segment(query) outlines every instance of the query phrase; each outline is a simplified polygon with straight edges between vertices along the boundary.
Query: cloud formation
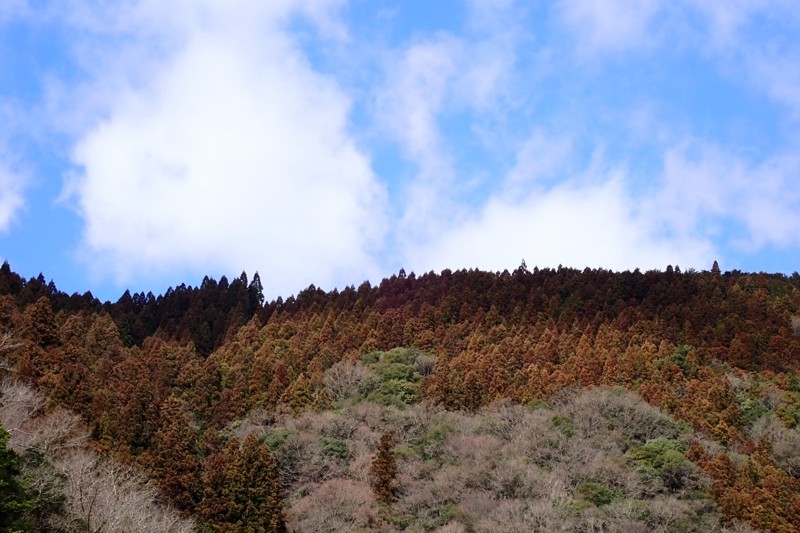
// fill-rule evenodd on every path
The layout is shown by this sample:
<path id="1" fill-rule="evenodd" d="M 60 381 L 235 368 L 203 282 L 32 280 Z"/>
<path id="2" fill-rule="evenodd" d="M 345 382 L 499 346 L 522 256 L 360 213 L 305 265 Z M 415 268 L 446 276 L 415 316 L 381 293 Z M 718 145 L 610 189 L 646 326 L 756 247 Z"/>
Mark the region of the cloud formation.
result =
<path id="1" fill-rule="evenodd" d="M 800 246 L 800 188 L 797 181 L 800 176 L 800 160 L 795 156 L 777 155 L 757 164 L 750 163 L 738 156 L 716 147 L 703 144 L 691 146 L 678 146 L 666 151 L 662 186 L 658 193 L 649 200 L 647 208 L 654 213 L 669 233 L 676 236 L 705 235 L 709 238 L 719 237 L 723 227 L 732 224 L 745 229 L 734 238 L 736 247 L 751 251 L 767 245 L 781 247 Z"/>
<path id="2" fill-rule="evenodd" d="M 515 268 L 524 258 L 528 265 L 610 268 L 614 270 L 664 268 L 668 265 L 703 265 L 714 255 L 709 243 L 702 240 L 688 241 L 654 237 L 646 231 L 647 226 L 631 208 L 633 203 L 620 181 L 612 180 L 605 183 L 582 187 L 560 186 L 541 194 L 533 194 L 517 202 L 494 197 L 475 218 L 462 222 L 432 246 L 422 251 L 415 261 L 427 268 L 442 269 L 454 264 L 498 271 Z"/>
<path id="3" fill-rule="evenodd" d="M 657 268 L 662 269 L 668 265 L 697 266 L 712 262 L 715 254 L 713 243 L 700 233 L 671 231 L 673 220 L 662 219 L 658 211 L 651 209 L 647 199 L 638 198 L 630 192 L 629 181 L 625 168 L 608 162 L 600 152 L 596 153 L 583 165 L 577 163 L 576 149 L 571 139 L 536 130 L 520 145 L 515 164 L 505 178 L 502 187 L 478 210 L 458 220 L 412 257 L 411 263 L 421 270 L 449 268 L 451 264 L 499 271 L 515 268 L 523 258 L 528 265 L 608 268 L 616 270 Z M 675 194 L 682 190 L 679 184 L 673 184 Z M 688 221 L 687 226 L 696 227 L 696 221 Z M 652 200 L 661 195 L 646 197 Z"/>
<path id="4" fill-rule="evenodd" d="M 516 267 L 523 257 L 530 265 L 616 268 L 707 267 L 715 259 L 782 252 L 782 266 L 800 245 L 800 129 L 800 48 L 792 37 L 800 27 L 800 10 L 795 2 L 612 0 L 534 4 L 509 0 L 465 0 L 451 11 L 419 13 L 407 3 L 380 4 L 342 0 L 70 0 L 33 3 L 17 0 L 0 9 L 0 16 L 38 25 L 30 36 L 40 38 L 51 29 L 66 57 L 43 63 L 40 107 L 24 116 L 46 141 L 32 149 L 68 146 L 72 168 L 63 194 L 71 199 L 83 224 L 82 257 L 98 277 L 147 287 L 149 280 L 259 270 L 270 295 L 288 295 L 312 283 L 328 288 L 377 278 L 402 268 L 420 270 L 477 266 L 497 270 Z M 0 229 L 5 228 L 33 190 L 7 169 L 0 177 Z"/>
<path id="5" fill-rule="evenodd" d="M 0 233 L 8 231 L 12 222 L 17 214 L 24 205 L 24 200 L 23 193 L 27 180 L 21 175 L 3 166 L 0 161 Z"/>
<path id="6" fill-rule="evenodd" d="M 371 171 L 370 162 L 347 134 L 350 101 L 333 80 L 314 71 L 282 25 L 291 4 L 261 9 L 267 3 L 251 2 L 243 14 L 241 5 L 207 1 L 197 11 L 182 4 L 172 10 L 176 20 L 185 25 L 181 39 L 147 67 L 151 77 L 139 85 L 129 85 L 112 99 L 106 117 L 82 134 L 73 153 L 79 173 L 72 186 L 86 224 L 85 249 L 100 274 L 112 274 L 120 280 L 187 267 L 197 272 L 259 270 L 268 294 L 294 292 L 313 282 L 325 287 L 345 279 L 357 284 L 375 271 L 373 251 L 379 247 L 385 223 L 383 189 Z M 312 1 L 303 6 L 323 19 L 329 5 Z M 146 15 L 148 4 L 141 4 L 139 14 Z"/>
<path id="7" fill-rule="evenodd" d="M 767 157 L 740 152 L 741 146 L 718 147 L 691 130 L 693 116 L 660 117 L 661 123 L 646 126 L 661 133 L 643 140 L 636 115 L 643 108 L 633 105 L 629 117 L 624 116 L 625 105 L 613 112 L 633 127 L 622 140 L 629 151 L 612 157 L 616 169 L 599 168 L 585 159 L 603 153 L 604 144 L 620 142 L 618 124 L 609 124 L 592 139 L 580 127 L 565 120 L 570 111 L 561 110 L 557 123 L 572 126 L 556 136 L 537 130 L 518 144 L 517 163 L 504 178 L 501 192 L 490 197 L 485 204 L 460 218 L 413 258 L 423 265 L 446 265 L 449 256 L 468 265 L 495 269 L 512 268 L 521 252 L 531 264 L 609 267 L 613 268 L 662 267 L 668 263 L 705 267 L 726 248 L 752 253 L 768 246 L 784 249 L 800 246 L 800 168 L 791 148 L 775 147 Z M 710 62 L 730 84 L 735 76 L 759 91 L 760 96 L 789 107 L 789 120 L 796 119 L 800 104 L 800 91 L 797 83 L 800 48 L 780 35 L 763 34 L 762 20 L 777 21 L 785 29 L 798 27 L 800 8 L 785 2 L 769 4 L 648 0 L 608 0 L 559 3 L 553 12 L 558 22 L 571 30 L 578 66 L 590 55 L 604 61 L 609 56 L 646 51 L 649 56 L 668 46 L 672 55 L 691 54 L 694 46 L 700 50 L 699 59 Z M 637 154 L 634 143 L 647 146 L 649 163 L 634 175 L 624 169 Z M 577 148 L 589 139 L 596 144 L 588 149 L 592 156 Z M 602 71 L 602 63 L 590 67 L 594 74 Z M 645 91 L 642 102 L 653 98 Z M 795 128 L 789 123 L 782 125 L 790 131 Z M 599 114 L 611 109 L 600 107 Z"/>
<path id="8" fill-rule="evenodd" d="M 402 262 L 416 255 L 419 249 L 438 239 L 452 221 L 462 215 L 465 208 L 463 201 L 475 183 L 460 173 L 464 152 L 468 151 L 465 141 L 473 142 L 481 120 L 494 120 L 505 112 L 501 103 L 508 95 L 514 69 L 519 35 L 514 0 L 466 1 L 466 29 L 457 33 L 444 31 L 414 39 L 388 51 L 388 60 L 380 67 L 384 77 L 377 90 L 374 109 L 378 126 L 400 146 L 403 155 L 415 168 L 398 188 L 400 197 L 394 199 L 400 213 L 391 238 L 399 251 L 397 259 Z M 464 129 L 459 135 L 452 135 L 453 122 L 459 122 Z"/>
<path id="9" fill-rule="evenodd" d="M 609 52 L 624 51 L 645 46 L 653 39 L 653 22 L 662 7 L 662 0 L 564 0 L 557 3 L 556 11 L 563 22 L 576 35 L 579 48 L 582 54 L 593 54 L 599 52 Z"/>
<path id="10" fill-rule="evenodd" d="M 6 0 L 0 4 L 0 22 L 10 19 L 19 17 L 28 14 L 30 11 L 30 7 L 27 0 Z"/>

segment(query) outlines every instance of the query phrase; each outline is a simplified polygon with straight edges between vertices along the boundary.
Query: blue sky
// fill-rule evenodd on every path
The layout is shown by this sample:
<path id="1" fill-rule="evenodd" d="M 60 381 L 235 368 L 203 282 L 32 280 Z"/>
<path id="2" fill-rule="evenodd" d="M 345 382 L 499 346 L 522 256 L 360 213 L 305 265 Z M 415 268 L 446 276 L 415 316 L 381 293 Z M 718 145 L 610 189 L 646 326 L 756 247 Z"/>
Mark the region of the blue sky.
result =
<path id="1" fill-rule="evenodd" d="M 800 6 L 796 1 L 700 0 L 581 0 L 542 2 L 502 0 L 383 1 L 379 0 L 4 0 L 0 5 L 0 256 L 26 277 L 43 273 L 65 291 L 88 291 L 115 301 L 124 290 L 163 292 L 169 285 L 199 283 L 203 276 L 260 272 L 268 297 L 292 295 L 312 283 L 326 289 L 377 280 L 402 268 L 419 273 L 447 268 L 515 269 L 524 257 L 529 266 L 663 269 L 669 264 L 702 270 L 718 259 L 723 269 L 793 273 L 800 263 L 800 35 Z"/>

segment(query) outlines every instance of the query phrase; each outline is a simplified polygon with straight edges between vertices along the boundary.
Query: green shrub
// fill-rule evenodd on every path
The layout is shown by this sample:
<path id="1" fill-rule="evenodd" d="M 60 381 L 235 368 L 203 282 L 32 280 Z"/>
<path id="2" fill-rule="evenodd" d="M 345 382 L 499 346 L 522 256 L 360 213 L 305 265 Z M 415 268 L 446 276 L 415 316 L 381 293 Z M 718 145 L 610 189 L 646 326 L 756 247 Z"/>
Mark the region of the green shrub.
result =
<path id="1" fill-rule="evenodd" d="M 800 393 L 794 392 L 789 392 L 784 395 L 784 400 L 775 413 L 778 418 L 782 420 L 787 427 L 794 428 L 800 424 Z"/>
<path id="2" fill-rule="evenodd" d="M 362 362 L 366 365 L 370 365 L 376 363 L 380 360 L 382 352 L 377 351 L 371 352 L 362 356 L 361 358 Z"/>
<path id="3" fill-rule="evenodd" d="M 682 345 L 677 347 L 673 353 L 668 357 L 668 361 L 680 367 L 684 375 L 688 377 L 694 377 L 697 373 L 698 368 L 696 363 L 691 361 L 688 356 L 693 350 L 692 346 Z"/>
<path id="4" fill-rule="evenodd" d="M 454 430 L 451 426 L 445 423 L 440 423 L 430 428 L 425 434 L 413 439 L 408 443 L 420 459 L 424 461 L 431 460 L 438 460 L 441 455 L 441 449 L 447 437 Z"/>
<path id="5" fill-rule="evenodd" d="M 364 356 L 362 360 L 373 373 L 370 377 L 362 381 L 359 388 L 359 392 L 364 400 L 385 405 L 403 406 L 415 402 L 418 398 L 419 383 L 422 379 L 422 375 L 418 371 L 415 364 L 420 352 L 414 349 L 396 348 L 386 352 L 373 352 Z"/>
<path id="6" fill-rule="evenodd" d="M 417 383 L 393 379 L 379 384 L 377 388 L 373 390 L 366 396 L 366 400 L 388 406 L 393 405 L 399 407 L 413 403 L 418 398 L 418 387 Z"/>
<path id="7" fill-rule="evenodd" d="M 687 446 L 682 441 L 660 437 L 653 439 L 649 440 L 643 445 L 632 448 L 625 453 L 626 457 L 640 464 L 658 468 L 659 463 L 663 460 L 665 454 L 670 451 L 684 452 Z"/>
<path id="8" fill-rule="evenodd" d="M 576 492 L 580 494 L 583 498 L 598 507 L 609 504 L 620 497 L 620 494 L 601 483 L 590 481 L 582 481 L 576 488 Z"/>
<path id="9" fill-rule="evenodd" d="M 676 492 L 686 489 L 694 488 L 697 483 L 697 467 L 685 457 L 686 444 L 681 441 L 660 437 L 648 441 L 643 445 L 632 448 L 626 452 L 625 456 L 635 464 L 640 475 L 647 481 L 660 480 L 666 489 L 670 492 Z"/>
<path id="10" fill-rule="evenodd" d="M 535 411 L 541 409 L 551 409 L 551 406 L 545 401 L 541 399 L 535 399 L 528 402 L 525 406 L 529 411 Z"/>
<path id="11" fill-rule="evenodd" d="M 291 430 L 284 428 L 277 430 L 269 430 L 261 436 L 261 441 L 264 443 L 274 452 L 280 449 L 284 444 L 289 436 L 295 432 Z"/>
<path id="12" fill-rule="evenodd" d="M 574 420 L 570 417 L 561 415 L 554 415 L 550 420 L 556 428 L 560 430 L 566 437 L 571 438 L 575 433 L 575 424 Z"/>
<path id="13" fill-rule="evenodd" d="M 324 436 L 319 438 L 322 446 L 322 454 L 326 456 L 342 459 L 346 459 L 349 455 L 349 451 L 345 442 L 337 438 L 327 437 Z"/>
<path id="14" fill-rule="evenodd" d="M 736 397 L 743 416 L 744 427 L 751 427 L 754 421 L 766 414 L 769 413 L 769 409 L 764 401 L 760 398 L 753 396 L 744 394 L 740 394 Z"/>
<path id="15" fill-rule="evenodd" d="M 420 377 L 417 373 L 415 367 L 401 363 L 396 363 L 388 365 L 378 373 L 382 381 L 393 381 L 391 380 L 414 382 L 418 381 Z"/>
<path id="16" fill-rule="evenodd" d="M 439 528 L 445 525 L 455 518 L 458 511 L 457 507 L 454 503 L 450 502 L 438 509 L 438 515 L 434 521 L 432 527 Z"/>
<path id="17" fill-rule="evenodd" d="M 420 352 L 413 348 L 396 348 L 384 353 L 383 360 L 390 364 L 397 364 L 413 366 L 416 362 Z"/>

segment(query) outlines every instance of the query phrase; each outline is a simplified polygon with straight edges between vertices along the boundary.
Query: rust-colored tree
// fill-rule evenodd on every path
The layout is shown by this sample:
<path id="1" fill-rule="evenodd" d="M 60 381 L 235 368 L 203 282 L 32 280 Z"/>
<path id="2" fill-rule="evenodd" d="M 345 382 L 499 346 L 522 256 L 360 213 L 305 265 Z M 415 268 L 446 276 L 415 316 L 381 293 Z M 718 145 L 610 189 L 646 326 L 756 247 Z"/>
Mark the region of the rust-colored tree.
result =
<path id="1" fill-rule="evenodd" d="M 196 455 L 197 434 L 191 428 L 190 421 L 178 399 L 173 396 L 164 402 L 160 410 L 160 426 L 153 439 L 150 467 L 168 498 L 181 510 L 192 510 L 202 494 L 200 479 L 202 467 Z"/>
<path id="2" fill-rule="evenodd" d="M 397 465 L 394 450 L 395 444 L 391 432 L 384 432 L 382 435 L 378 445 L 376 454 L 373 458 L 369 471 L 372 486 L 375 497 L 380 501 L 387 504 L 391 503 L 396 500 L 395 491 L 395 480 L 397 473 Z"/>
<path id="3" fill-rule="evenodd" d="M 277 465 L 269 447 L 259 441 L 254 435 L 249 435 L 241 446 L 237 438 L 232 438 L 222 452 L 211 457 L 207 460 L 204 478 L 205 490 L 203 502 L 199 508 L 200 514 L 216 532 L 251 532 L 280 533 L 286 531 L 280 480 Z"/>

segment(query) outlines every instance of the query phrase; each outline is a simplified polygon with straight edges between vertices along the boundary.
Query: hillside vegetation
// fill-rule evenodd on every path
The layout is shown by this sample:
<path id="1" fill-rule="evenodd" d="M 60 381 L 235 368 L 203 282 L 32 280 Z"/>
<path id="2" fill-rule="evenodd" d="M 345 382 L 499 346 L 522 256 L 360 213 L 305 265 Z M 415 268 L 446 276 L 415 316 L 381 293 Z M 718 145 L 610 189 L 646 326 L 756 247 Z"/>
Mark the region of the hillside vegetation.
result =
<path id="1" fill-rule="evenodd" d="M 69 408 L 87 423 L 94 448 L 147 472 L 166 500 L 210 530 L 317 531 L 368 530 L 445 531 L 718 531 L 722 528 L 800 531 L 800 277 L 718 271 L 615 272 L 595 270 L 517 268 L 514 272 L 447 271 L 419 276 L 402 273 L 380 282 L 328 293 L 312 286 L 295 297 L 264 303 L 259 278 L 205 279 L 199 288 L 181 286 L 160 296 L 127 293 L 116 303 L 101 303 L 89 294 L 67 296 L 42 277 L 24 281 L 5 264 L 0 270 L 0 330 L 9 332 L 4 367 L 11 378 L 30 384 L 49 399 L 48 409 Z"/>

